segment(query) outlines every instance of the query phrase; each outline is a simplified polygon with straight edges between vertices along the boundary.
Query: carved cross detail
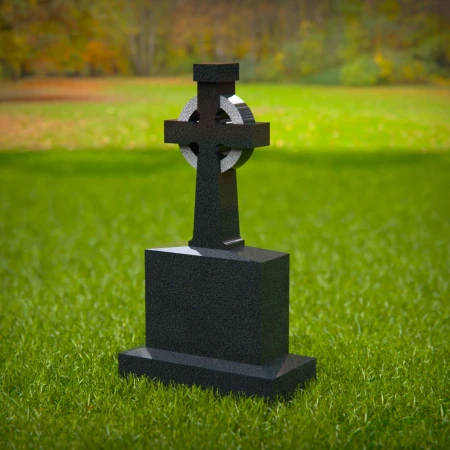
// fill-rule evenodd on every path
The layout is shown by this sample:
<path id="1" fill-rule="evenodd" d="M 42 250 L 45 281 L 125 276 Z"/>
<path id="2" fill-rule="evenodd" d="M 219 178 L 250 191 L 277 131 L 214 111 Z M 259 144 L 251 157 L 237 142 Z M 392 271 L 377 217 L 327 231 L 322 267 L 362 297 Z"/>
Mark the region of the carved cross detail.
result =
<path id="1" fill-rule="evenodd" d="M 198 81 L 198 95 L 187 104 L 177 120 L 165 120 L 164 125 L 164 142 L 179 144 L 185 158 L 193 166 L 197 168 L 195 208 L 193 238 L 188 244 L 192 247 L 197 247 L 217 249 L 226 249 L 243 246 L 245 241 L 240 237 L 236 169 L 247 161 L 256 147 L 270 145 L 270 124 L 266 122 L 256 123 L 248 106 L 235 94 L 235 81 L 239 79 L 239 64 L 231 64 L 194 64 L 194 81 Z"/>

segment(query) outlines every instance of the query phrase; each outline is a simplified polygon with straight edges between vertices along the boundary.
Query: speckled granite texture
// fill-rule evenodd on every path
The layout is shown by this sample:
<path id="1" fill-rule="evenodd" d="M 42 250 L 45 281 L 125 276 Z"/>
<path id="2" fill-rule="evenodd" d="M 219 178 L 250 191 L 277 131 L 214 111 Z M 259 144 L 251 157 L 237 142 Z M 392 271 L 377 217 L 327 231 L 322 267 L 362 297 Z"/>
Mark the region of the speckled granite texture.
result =
<path id="1" fill-rule="evenodd" d="M 289 254 L 248 247 L 232 251 L 180 247 L 146 250 L 146 318 L 147 346 L 173 351 L 252 364 L 263 364 L 281 355 L 288 353 L 289 291 Z"/>
<path id="2" fill-rule="evenodd" d="M 199 82 L 218 82 L 235 81 L 239 80 L 239 63 L 206 63 L 202 64 L 193 64 L 193 80 Z"/>
<path id="3" fill-rule="evenodd" d="M 315 359 L 289 354 L 289 254 L 249 247 L 227 250 L 186 247 L 148 249 L 145 253 L 146 287 L 146 347 L 121 353 L 119 357 L 119 368 L 122 373 L 145 375 L 165 381 L 171 381 L 217 388 L 224 392 L 234 391 L 271 397 L 286 394 L 304 385 L 307 380 L 315 377 Z"/>
<path id="4" fill-rule="evenodd" d="M 164 142 L 179 144 L 183 156 L 190 165 L 197 169 L 193 236 L 186 247 L 147 249 L 145 254 L 146 306 L 146 347 L 119 353 L 119 373 L 143 375 L 162 380 L 217 388 L 224 392 L 239 392 L 270 397 L 290 394 L 316 376 L 316 359 L 289 354 L 289 254 L 246 246 L 240 234 L 236 169 L 249 160 L 254 148 L 270 144 L 270 124 L 255 122 L 252 112 L 243 100 L 235 95 L 235 81 L 239 79 L 239 64 L 226 64 L 194 64 L 194 80 L 198 82 L 197 96 L 188 101 L 177 120 L 166 120 L 164 124 Z"/>
<path id="5" fill-rule="evenodd" d="M 197 96 L 189 101 L 183 109 L 178 119 L 164 121 L 164 143 L 179 143 L 182 154 L 189 163 L 197 169 L 193 239 L 188 244 L 193 247 L 224 249 L 242 247 L 245 241 L 240 237 L 236 169 L 247 162 L 255 148 L 270 145 L 270 123 L 255 122 L 253 114 L 244 101 L 235 95 L 235 82 L 239 77 L 239 65 L 235 63 L 229 64 L 194 64 L 194 80 L 198 81 Z"/>
<path id="6" fill-rule="evenodd" d="M 316 359 L 295 355 L 284 355 L 262 366 L 246 364 L 211 358 L 173 352 L 145 347 L 136 348 L 119 354 L 119 366 L 123 374 L 132 373 L 141 376 L 150 376 L 167 383 L 172 382 L 215 388 L 223 393 L 234 392 L 239 392 L 249 395 L 256 395 L 271 398 L 278 396 L 289 396 L 298 388 L 303 388 L 307 380 L 315 379 L 316 367 Z"/>

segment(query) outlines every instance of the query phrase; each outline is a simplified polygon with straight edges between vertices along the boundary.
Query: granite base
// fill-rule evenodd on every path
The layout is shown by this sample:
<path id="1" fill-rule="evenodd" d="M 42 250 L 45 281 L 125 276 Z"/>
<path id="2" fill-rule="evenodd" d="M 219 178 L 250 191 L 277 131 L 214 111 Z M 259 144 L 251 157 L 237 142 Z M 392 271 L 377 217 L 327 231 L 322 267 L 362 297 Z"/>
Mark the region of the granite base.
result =
<path id="1" fill-rule="evenodd" d="M 298 388 L 303 388 L 306 382 L 316 377 L 316 358 L 289 354 L 278 358 L 264 365 L 255 365 L 174 352 L 165 350 L 142 347 L 119 353 L 119 371 L 120 375 L 133 374 L 160 380 L 166 383 L 173 382 L 188 385 L 197 385 L 205 388 L 212 387 L 223 393 L 235 392 L 272 398 L 279 396 L 286 396 L 292 393 Z"/>

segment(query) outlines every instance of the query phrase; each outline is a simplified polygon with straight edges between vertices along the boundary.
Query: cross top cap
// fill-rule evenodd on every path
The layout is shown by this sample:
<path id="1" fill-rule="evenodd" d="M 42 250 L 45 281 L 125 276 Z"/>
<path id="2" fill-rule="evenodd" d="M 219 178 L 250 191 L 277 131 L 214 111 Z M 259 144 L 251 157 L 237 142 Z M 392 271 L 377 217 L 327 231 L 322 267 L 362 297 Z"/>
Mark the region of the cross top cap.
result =
<path id="1" fill-rule="evenodd" d="M 239 63 L 204 63 L 200 64 L 193 64 L 193 80 L 199 82 L 226 82 L 235 81 L 239 80 Z"/>

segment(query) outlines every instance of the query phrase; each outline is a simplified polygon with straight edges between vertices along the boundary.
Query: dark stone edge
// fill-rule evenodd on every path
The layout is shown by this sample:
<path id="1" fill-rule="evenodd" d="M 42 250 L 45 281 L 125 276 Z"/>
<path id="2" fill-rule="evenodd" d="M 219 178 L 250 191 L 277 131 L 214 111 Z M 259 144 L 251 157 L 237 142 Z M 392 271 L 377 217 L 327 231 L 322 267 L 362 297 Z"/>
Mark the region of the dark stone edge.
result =
<path id="1" fill-rule="evenodd" d="M 174 382 L 190 386 L 195 385 L 205 388 L 216 388 L 222 393 L 240 393 L 274 398 L 278 396 L 287 397 L 291 395 L 299 388 L 304 388 L 307 381 L 316 379 L 316 359 L 308 357 L 290 354 L 262 366 L 247 364 L 192 355 L 182 354 L 163 350 L 142 347 L 119 353 L 119 374 L 123 376 L 130 374 L 149 377 L 167 383 Z"/>
<path id="2" fill-rule="evenodd" d="M 239 80 L 239 63 L 193 63 L 193 80 L 199 82 L 220 82 L 235 81 Z"/>

